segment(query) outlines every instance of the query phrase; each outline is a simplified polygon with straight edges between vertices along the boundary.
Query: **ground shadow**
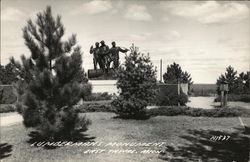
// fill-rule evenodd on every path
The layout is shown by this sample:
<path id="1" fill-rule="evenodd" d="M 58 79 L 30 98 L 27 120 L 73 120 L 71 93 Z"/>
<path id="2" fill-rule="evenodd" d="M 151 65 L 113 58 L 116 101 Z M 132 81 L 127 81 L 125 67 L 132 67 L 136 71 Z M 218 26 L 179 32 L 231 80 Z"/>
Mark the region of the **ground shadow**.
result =
<path id="1" fill-rule="evenodd" d="M 240 132 L 245 135 L 250 135 L 250 127 L 248 126 L 244 126 L 244 128 L 233 128 L 236 130 Z M 250 136 L 248 136 L 249 137 L 250 139 Z"/>
<path id="2" fill-rule="evenodd" d="M 84 133 L 80 131 L 75 132 L 71 137 L 67 137 L 58 139 L 54 139 L 52 140 L 44 137 L 37 131 L 31 131 L 29 134 L 30 139 L 27 142 L 32 145 L 33 144 L 35 144 L 34 146 L 37 147 L 42 147 L 36 144 L 38 144 L 38 143 L 47 142 L 54 142 L 52 143 L 59 142 L 90 142 L 94 142 L 94 139 L 97 137 L 91 137 L 87 134 Z M 45 149 L 54 149 L 58 148 L 57 146 L 53 146 L 45 145 L 46 146 L 41 146 Z"/>
<path id="3" fill-rule="evenodd" d="M 189 143 L 179 146 L 167 146 L 165 151 L 159 155 L 159 158 L 169 161 L 213 161 L 234 162 L 232 161 L 239 162 L 248 162 L 249 158 L 250 151 L 249 140 L 249 134 L 244 130 L 246 129 L 241 129 L 237 128 L 235 133 L 231 133 L 222 131 L 206 130 L 188 130 L 188 135 L 182 136 L 180 137 L 184 139 Z M 221 137 L 219 141 L 220 135 Z"/>
<path id="4" fill-rule="evenodd" d="M 6 143 L 1 143 L 0 146 L 0 159 L 2 159 L 10 156 L 12 151 L 12 145 L 10 145 Z"/>

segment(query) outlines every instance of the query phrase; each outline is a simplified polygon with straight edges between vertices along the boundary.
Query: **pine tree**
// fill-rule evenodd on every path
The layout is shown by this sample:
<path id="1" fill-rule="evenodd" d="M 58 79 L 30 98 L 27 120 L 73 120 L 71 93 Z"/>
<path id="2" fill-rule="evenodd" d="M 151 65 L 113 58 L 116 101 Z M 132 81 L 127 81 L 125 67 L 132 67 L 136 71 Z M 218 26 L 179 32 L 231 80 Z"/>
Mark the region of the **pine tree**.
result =
<path id="1" fill-rule="evenodd" d="M 250 73 L 249 71 L 245 72 L 247 73 L 241 72 L 239 75 L 236 80 L 237 90 L 236 89 L 237 93 L 241 94 L 245 93 L 243 94 L 250 94 Z"/>
<path id="2" fill-rule="evenodd" d="M 237 71 L 235 70 L 234 69 L 232 66 L 228 66 L 226 69 L 226 71 L 224 75 L 223 74 L 218 78 L 216 83 L 218 87 L 219 87 L 221 83 L 226 82 L 228 83 L 229 93 L 235 93 L 237 90 Z"/>
<path id="3" fill-rule="evenodd" d="M 245 76 L 244 72 L 242 72 L 242 74 L 241 72 L 237 78 L 236 77 L 236 82 L 235 82 L 237 86 L 236 88 L 237 90 L 236 89 L 237 93 L 243 93 L 244 92 L 246 87 L 245 86 L 244 81 L 245 83 L 245 78 L 244 80 Z"/>
<path id="4" fill-rule="evenodd" d="M 186 71 L 183 71 L 180 65 L 175 63 L 175 62 L 172 64 L 167 66 L 167 71 L 168 72 L 164 73 L 163 77 L 164 83 L 173 84 L 177 84 L 178 82 L 181 83 L 188 83 L 190 86 L 193 82 L 192 81 L 191 75 Z"/>
<path id="5" fill-rule="evenodd" d="M 83 88 L 87 83 L 86 75 L 84 75 L 84 71 L 82 70 L 81 49 L 77 44 L 76 35 L 72 35 L 67 41 L 63 41 L 62 38 L 65 30 L 59 15 L 55 19 L 52 15 L 51 7 L 47 7 L 45 11 L 37 14 L 37 18 L 35 23 L 30 20 L 27 21 L 27 25 L 23 28 L 23 36 L 25 43 L 31 53 L 30 57 L 21 56 L 22 63 L 17 62 L 12 57 L 11 62 L 15 65 L 19 72 L 19 81 L 18 92 L 20 96 L 19 104 L 17 104 L 19 111 L 23 116 L 24 120 L 24 125 L 27 127 L 33 127 L 40 132 L 43 137 L 53 140 L 67 138 L 72 138 L 75 132 L 81 131 L 86 131 L 90 121 L 80 116 L 74 106 L 85 95 L 87 95 Z"/>
<path id="6" fill-rule="evenodd" d="M 246 71 L 248 72 L 244 73 L 244 89 L 247 94 L 250 94 L 250 71 Z"/>
<path id="7" fill-rule="evenodd" d="M 4 66 L 0 65 L 0 84 L 11 84 L 16 82 L 17 80 L 17 71 L 16 71 L 14 66 L 10 63 L 8 63 L 8 64 Z"/>
<path id="8" fill-rule="evenodd" d="M 163 77 L 164 83 L 171 84 L 177 84 L 178 82 L 181 83 L 187 83 L 188 85 L 188 89 L 190 92 L 190 87 L 193 83 L 191 76 L 192 75 L 187 72 L 188 71 L 183 71 L 180 65 L 175 63 L 175 62 L 172 64 L 167 66 L 167 72 L 163 74 Z"/>
<path id="9" fill-rule="evenodd" d="M 163 74 L 163 77 L 164 83 L 172 84 L 176 84 L 181 81 L 182 71 L 181 67 L 178 65 L 180 64 L 176 64 L 175 62 L 169 66 L 168 64 L 167 68 L 167 72 Z"/>
<path id="10" fill-rule="evenodd" d="M 151 61 L 149 55 L 146 56 L 138 52 L 139 48 L 133 46 L 129 49 L 131 49 L 131 53 L 125 57 L 125 64 L 119 67 L 117 74 L 117 87 L 120 91 L 119 95 L 117 99 L 113 100 L 112 104 L 116 109 L 117 114 L 124 118 L 146 118 L 146 113 L 145 109 L 148 104 L 154 96 L 154 90 L 156 83 L 156 71 L 153 66 Z"/>

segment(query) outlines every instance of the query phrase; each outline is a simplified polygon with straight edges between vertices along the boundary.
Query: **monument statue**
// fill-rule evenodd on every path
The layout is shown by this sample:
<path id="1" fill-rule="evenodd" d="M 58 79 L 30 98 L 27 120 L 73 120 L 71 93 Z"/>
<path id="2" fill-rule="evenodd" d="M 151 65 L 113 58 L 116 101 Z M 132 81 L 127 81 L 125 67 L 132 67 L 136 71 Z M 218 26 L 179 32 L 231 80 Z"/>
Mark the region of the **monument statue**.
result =
<path id="1" fill-rule="evenodd" d="M 99 43 L 101 43 L 100 50 L 99 59 L 100 57 L 99 62 L 100 60 L 99 64 L 101 69 L 105 72 L 109 71 L 108 70 L 107 64 L 109 55 L 109 48 L 105 43 L 103 40 Z"/>
<path id="2" fill-rule="evenodd" d="M 98 63 L 100 68 L 100 62 L 99 64 L 100 60 L 99 55 L 100 51 L 99 42 L 96 42 L 95 45 L 96 46 L 94 49 L 92 45 L 90 49 L 90 54 L 93 54 L 93 60 L 94 68 L 96 71 Z"/>
<path id="3" fill-rule="evenodd" d="M 118 68 L 119 64 L 119 52 L 125 53 L 130 50 L 126 49 L 122 49 L 121 47 L 116 46 L 116 44 L 113 40 L 112 44 L 112 48 L 110 49 L 110 53 L 111 63 L 113 60 L 113 68 L 116 69 Z"/>
<path id="4" fill-rule="evenodd" d="M 97 42 L 95 43 L 95 47 L 91 46 L 90 49 L 90 54 L 93 54 L 93 59 L 94 69 L 92 69 L 88 70 L 88 77 L 91 78 L 101 78 L 99 77 L 112 78 L 113 76 L 113 71 L 109 72 L 111 63 L 113 63 L 113 65 L 112 69 L 116 70 L 119 66 L 119 52 L 125 53 L 125 52 L 129 51 L 128 49 L 124 48 L 124 49 L 115 45 L 117 44 L 114 42 L 110 43 L 112 44 L 112 46 L 109 50 L 109 48 L 102 39 L 99 46 L 99 42 Z M 98 64 L 100 69 L 97 68 Z"/>

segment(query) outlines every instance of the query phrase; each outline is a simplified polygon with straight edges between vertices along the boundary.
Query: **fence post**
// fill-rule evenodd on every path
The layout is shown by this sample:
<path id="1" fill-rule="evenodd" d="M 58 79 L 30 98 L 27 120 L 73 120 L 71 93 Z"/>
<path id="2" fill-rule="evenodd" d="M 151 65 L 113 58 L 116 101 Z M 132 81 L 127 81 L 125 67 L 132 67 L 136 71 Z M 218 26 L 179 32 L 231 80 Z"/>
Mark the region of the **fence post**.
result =
<path id="1" fill-rule="evenodd" d="M 179 80 L 177 85 L 179 86 L 177 86 L 178 92 L 178 106 L 180 106 L 179 98 L 180 96 L 180 85 Z"/>
<path id="2" fill-rule="evenodd" d="M 227 91 L 225 91 L 224 98 L 224 106 L 227 106 L 227 99 L 228 95 Z"/>
<path id="3" fill-rule="evenodd" d="M 221 107 L 224 107 L 224 91 L 221 91 Z"/>
<path id="4" fill-rule="evenodd" d="M 221 96 L 221 107 L 223 107 L 227 106 L 227 93 L 229 89 L 228 88 L 228 84 L 225 80 L 224 82 L 222 82 L 220 86 Z"/>
<path id="5" fill-rule="evenodd" d="M 162 59 L 160 59 L 160 81 L 162 84 Z"/>

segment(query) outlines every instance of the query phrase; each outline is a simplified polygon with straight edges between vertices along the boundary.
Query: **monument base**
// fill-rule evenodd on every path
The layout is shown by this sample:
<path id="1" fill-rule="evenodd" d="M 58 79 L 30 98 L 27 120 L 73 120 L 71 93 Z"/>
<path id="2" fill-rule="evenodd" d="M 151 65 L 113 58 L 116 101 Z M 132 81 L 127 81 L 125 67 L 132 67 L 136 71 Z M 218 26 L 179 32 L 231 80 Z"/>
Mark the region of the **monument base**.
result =
<path id="1" fill-rule="evenodd" d="M 88 78 L 92 80 L 114 80 L 116 79 L 115 74 L 115 70 L 113 69 L 109 69 L 109 71 L 107 72 L 105 72 L 101 69 L 89 69 L 88 72 Z"/>

